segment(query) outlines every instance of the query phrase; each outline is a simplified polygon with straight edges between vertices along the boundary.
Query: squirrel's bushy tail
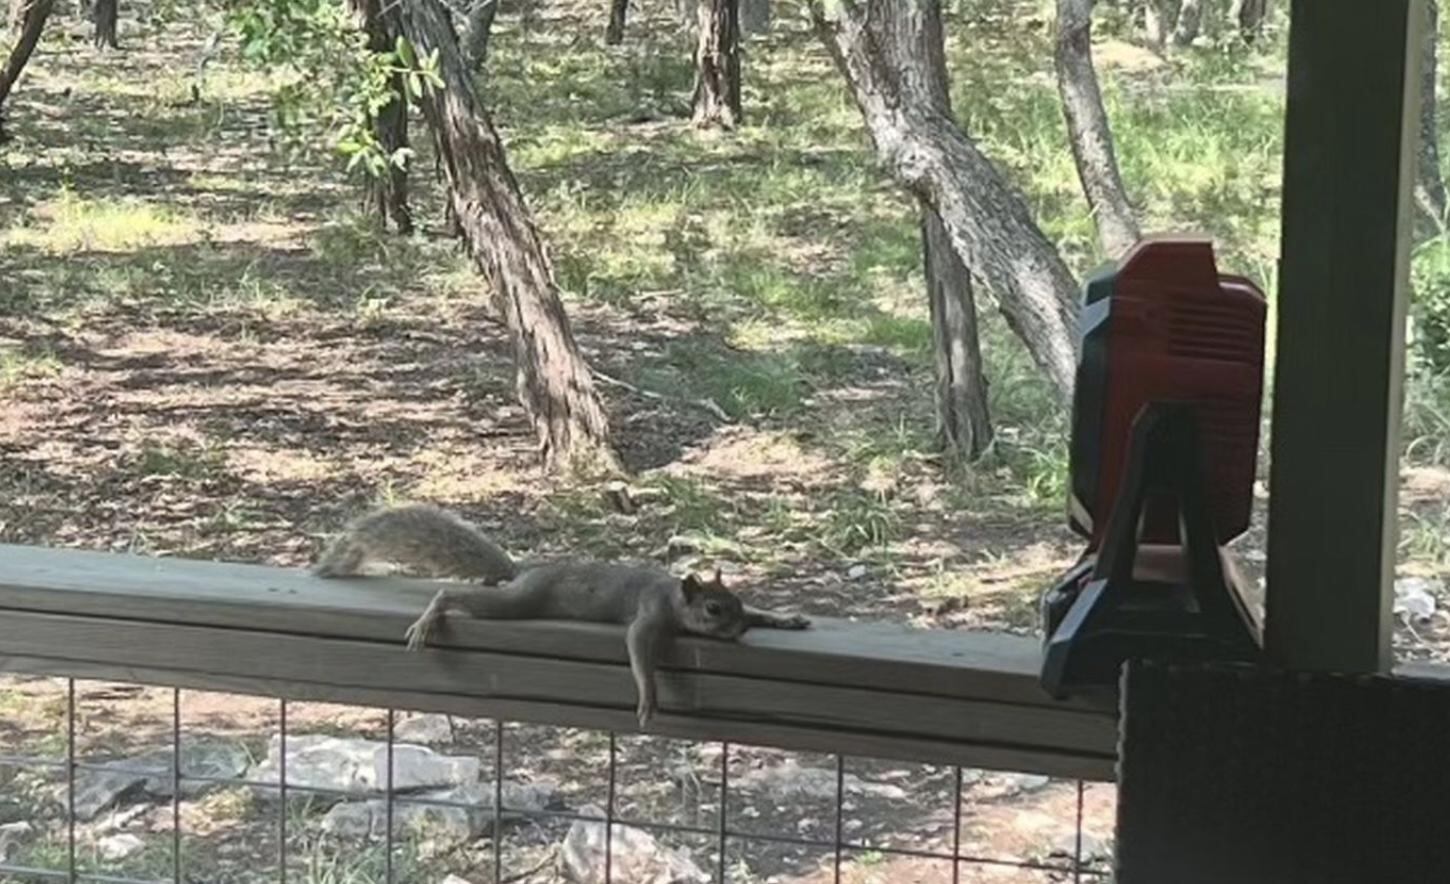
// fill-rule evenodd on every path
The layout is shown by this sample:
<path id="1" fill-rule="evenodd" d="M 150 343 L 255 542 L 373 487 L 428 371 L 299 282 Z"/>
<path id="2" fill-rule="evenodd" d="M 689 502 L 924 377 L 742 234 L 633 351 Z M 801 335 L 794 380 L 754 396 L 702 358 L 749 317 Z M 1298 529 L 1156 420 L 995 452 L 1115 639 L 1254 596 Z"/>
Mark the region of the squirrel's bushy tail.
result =
<path id="1" fill-rule="evenodd" d="M 326 550 L 313 570 L 319 577 L 355 576 L 366 560 L 391 561 L 407 567 L 423 569 L 433 576 L 450 576 L 490 583 L 503 582 L 517 576 L 517 566 L 507 554 L 470 524 L 450 512 L 426 504 L 413 504 L 374 511 L 357 520 Z"/>

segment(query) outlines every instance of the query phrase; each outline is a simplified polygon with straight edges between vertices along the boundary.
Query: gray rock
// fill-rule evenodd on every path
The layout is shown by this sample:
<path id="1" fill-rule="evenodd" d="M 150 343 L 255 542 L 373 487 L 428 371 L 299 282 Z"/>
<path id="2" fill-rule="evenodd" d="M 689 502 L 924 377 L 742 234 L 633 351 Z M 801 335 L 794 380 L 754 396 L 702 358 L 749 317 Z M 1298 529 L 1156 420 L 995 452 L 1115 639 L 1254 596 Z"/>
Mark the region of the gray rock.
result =
<path id="1" fill-rule="evenodd" d="M 129 767 L 124 760 L 108 763 L 104 769 L 84 768 L 77 770 L 75 780 L 74 812 L 79 821 L 93 820 L 98 814 L 127 797 L 140 791 L 147 779 L 147 775 L 126 770 L 115 770 L 111 767 Z M 63 804 L 69 801 L 68 787 L 62 784 L 53 794 L 54 799 Z"/>
<path id="2" fill-rule="evenodd" d="M 1394 582 L 1394 596 L 1393 609 L 1394 613 L 1414 622 L 1425 622 L 1432 619 L 1437 609 L 1437 596 L 1445 587 L 1437 580 L 1415 577 L 1399 578 Z"/>
<path id="3" fill-rule="evenodd" d="M 1021 794 L 1035 792 L 1047 787 L 1052 782 L 1049 777 L 1037 774 L 992 771 L 982 772 L 973 783 L 977 797 L 991 799 L 1011 798 Z"/>
<path id="4" fill-rule="evenodd" d="M 233 779 L 243 777 L 250 763 L 250 756 L 242 745 L 226 741 L 182 741 L 180 772 L 182 776 L 181 793 L 183 797 L 194 798 L 216 787 L 215 783 L 194 780 L 188 781 L 184 777 L 205 777 L 211 779 Z M 146 781 L 144 788 L 147 793 L 157 798 L 168 799 L 172 797 L 171 753 L 168 749 L 143 758 L 148 770 L 153 763 L 157 774 Z"/>
<path id="5" fill-rule="evenodd" d="M 77 771 L 75 808 L 78 819 L 87 821 L 128 797 L 143 792 L 154 798 L 169 799 L 172 795 L 172 752 L 168 747 L 106 762 L 95 768 L 82 768 Z M 245 749 L 238 745 L 222 741 L 196 741 L 182 746 L 182 773 L 213 777 L 241 777 L 249 762 Z M 182 794 L 186 797 L 195 797 L 211 789 L 214 784 L 207 782 L 182 782 Z M 64 786 L 55 793 L 56 800 L 63 803 L 69 800 Z"/>
<path id="6" fill-rule="evenodd" d="M 388 756 L 386 742 L 319 735 L 298 735 L 287 738 L 287 783 L 292 786 L 351 791 L 373 791 L 387 787 Z M 477 783 L 480 769 L 479 759 L 467 756 L 444 756 L 427 747 L 408 744 L 394 744 L 393 788 L 395 792 L 412 792 Z M 249 776 L 258 782 L 277 783 L 280 758 L 280 740 L 274 736 L 269 745 L 267 758 L 254 767 Z"/>
<path id="7" fill-rule="evenodd" d="M 471 884 L 473 883 L 455 874 L 451 874 L 441 881 L 440 884 Z"/>
<path id="8" fill-rule="evenodd" d="M 1109 860 L 1112 855 L 1111 847 L 1105 839 L 1084 830 L 1081 842 L 1081 860 L 1085 863 Z M 1053 841 L 1050 856 L 1071 858 L 1077 855 L 1078 845 L 1076 832 L 1070 830 L 1063 833 Z"/>
<path id="9" fill-rule="evenodd" d="M 24 821 L 18 821 L 0 825 L 0 862 L 8 862 L 15 849 L 30 840 L 34 833 L 34 828 L 31 823 Z"/>
<path id="10" fill-rule="evenodd" d="M 472 783 L 446 789 L 423 791 L 408 798 L 450 802 L 471 805 L 465 807 L 419 803 L 407 800 L 395 800 L 393 808 L 394 824 L 413 837 L 448 844 L 465 842 L 483 833 L 493 822 L 494 789 L 492 783 Z M 320 824 L 324 832 L 345 838 L 381 840 L 385 836 L 387 823 L 387 805 L 381 798 L 364 801 L 340 803 L 331 808 Z M 558 785 L 547 780 L 530 784 L 505 782 L 503 786 L 504 822 L 511 822 L 560 805 Z"/>
<path id="11" fill-rule="evenodd" d="M 737 779 L 734 783 L 742 788 L 762 791 L 777 802 L 806 799 L 835 801 L 837 791 L 837 774 L 831 769 L 802 767 L 792 758 L 778 764 L 750 771 Z M 904 802 L 910 796 L 900 786 L 867 782 L 853 775 L 846 774 L 842 786 L 846 793 Z"/>
<path id="12" fill-rule="evenodd" d="M 641 829 L 616 825 L 610 840 L 610 879 L 619 884 L 705 884 L 712 879 L 686 853 L 663 846 L 653 836 Z M 604 884 L 606 840 L 604 823 L 579 820 L 573 823 L 561 847 L 561 862 L 568 879 L 579 884 Z M 603 817 L 603 811 L 596 806 L 586 806 L 580 813 Z"/>
<path id="13" fill-rule="evenodd" d="M 96 843 L 97 850 L 102 859 L 109 861 L 116 861 L 123 860 L 132 856 L 145 848 L 145 842 L 139 836 L 129 833 L 113 834 L 100 839 Z"/>
<path id="14" fill-rule="evenodd" d="M 429 713 L 414 716 L 397 723 L 394 732 L 397 742 L 427 745 L 450 743 L 453 739 L 453 731 L 447 715 Z"/>
<path id="15" fill-rule="evenodd" d="M 436 788 L 443 788 L 478 782 L 480 767 L 479 758 L 467 756 L 444 756 L 427 747 L 407 744 L 396 744 L 393 753 L 393 789 L 400 792 Z M 375 754 L 374 782 L 381 788 L 387 784 L 387 754 L 385 745 L 380 745 Z"/>

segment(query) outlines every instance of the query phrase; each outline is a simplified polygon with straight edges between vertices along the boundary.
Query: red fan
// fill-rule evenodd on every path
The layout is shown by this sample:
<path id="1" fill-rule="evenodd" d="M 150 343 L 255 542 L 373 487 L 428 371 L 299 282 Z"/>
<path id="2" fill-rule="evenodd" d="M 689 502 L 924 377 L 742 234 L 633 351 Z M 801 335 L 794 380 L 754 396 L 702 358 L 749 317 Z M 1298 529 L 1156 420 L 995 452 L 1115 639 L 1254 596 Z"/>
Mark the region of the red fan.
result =
<path id="1" fill-rule="evenodd" d="M 1209 241 L 1144 240 L 1120 262 L 1092 274 L 1085 287 L 1071 438 L 1069 521 L 1090 542 L 1082 560 L 1043 597 L 1047 642 L 1043 684 L 1056 695 L 1072 684 L 1114 684 L 1122 661 L 1132 656 L 1241 658 L 1258 650 L 1258 629 L 1242 600 L 1236 573 L 1221 546 L 1246 531 L 1250 519 L 1261 410 L 1266 304 L 1262 293 L 1246 278 L 1219 274 Z"/>

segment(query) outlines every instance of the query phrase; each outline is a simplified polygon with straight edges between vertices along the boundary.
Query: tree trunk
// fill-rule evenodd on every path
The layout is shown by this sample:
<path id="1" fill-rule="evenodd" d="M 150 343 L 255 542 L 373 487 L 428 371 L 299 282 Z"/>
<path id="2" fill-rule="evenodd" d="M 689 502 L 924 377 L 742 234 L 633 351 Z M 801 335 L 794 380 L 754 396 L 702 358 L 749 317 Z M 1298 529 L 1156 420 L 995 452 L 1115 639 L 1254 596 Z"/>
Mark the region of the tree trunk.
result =
<path id="1" fill-rule="evenodd" d="M 610 14 L 605 38 L 606 44 L 615 45 L 622 44 L 628 11 L 628 0 L 610 0 Z"/>
<path id="2" fill-rule="evenodd" d="M 412 233 L 414 225 L 408 203 L 408 171 L 390 161 L 383 175 L 368 180 L 368 200 L 384 228 L 390 218 L 399 233 Z M 374 135 L 383 151 L 390 157 L 397 151 L 408 146 L 407 107 L 403 99 L 405 86 L 401 75 L 393 75 L 392 89 L 397 97 L 376 112 L 371 121 Z M 352 11 L 367 38 L 369 51 L 383 53 L 394 51 L 397 33 L 382 13 L 381 0 L 349 0 Z"/>
<path id="3" fill-rule="evenodd" d="M 1233 0 L 1229 15 L 1230 20 L 1235 23 L 1239 30 L 1242 39 L 1247 43 L 1252 43 L 1261 35 L 1263 23 L 1267 14 L 1268 0 Z"/>
<path id="4" fill-rule="evenodd" d="M 1144 10 L 1144 26 L 1146 40 L 1150 46 L 1161 52 L 1165 47 L 1176 18 L 1177 0 L 1143 0 Z"/>
<path id="5" fill-rule="evenodd" d="M 449 197 L 472 255 L 489 285 L 495 304 L 509 330 L 515 362 L 517 394 L 535 426 L 545 463 L 554 469 L 617 470 L 619 466 L 610 443 L 610 428 L 589 367 L 574 339 L 540 234 L 508 164 L 499 138 L 486 111 L 479 100 L 450 29 L 446 11 L 436 0 L 403 0 L 399 8 L 403 32 L 421 54 L 439 51 L 439 72 L 446 88 L 429 90 L 422 104 L 435 132 L 449 184 Z"/>
<path id="6" fill-rule="evenodd" d="M 1110 125 L 1105 111 L 1091 55 L 1091 19 L 1093 0 L 1058 0 L 1055 63 L 1058 86 L 1070 144 L 1081 184 L 1094 218 L 1101 248 L 1109 257 L 1118 258 L 1139 240 L 1140 232 L 1120 177 Z"/>
<path id="7" fill-rule="evenodd" d="M 91 17 L 94 25 L 93 44 L 98 49 L 110 48 L 115 49 L 119 48 L 117 28 L 118 22 L 118 0 L 96 0 L 91 10 Z"/>
<path id="8" fill-rule="evenodd" d="M 19 30 L 19 36 L 8 57 L 4 69 L 0 71 L 0 110 L 36 47 L 46 21 L 53 10 L 54 0 L 11 0 L 11 17 L 16 20 L 12 27 Z"/>
<path id="9" fill-rule="evenodd" d="M 465 22 L 464 32 L 461 39 L 461 45 L 465 63 L 471 72 L 478 72 L 486 61 L 492 26 L 498 10 L 499 0 L 474 0 Z"/>
<path id="10" fill-rule="evenodd" d="M 1204 11 L 1203 0 L 1183 0 L 1178 12 L 1177 21 L 1172 34 L 1172 41 L 1175 46 L 1184 47 L 1189 46 L 1200 34 L 1203 22 Z"/>
<path id="11" fill-rule="evenodd" d="M 941 112 L 931 86 L 929 47 L 941 44 L 940 0 L 811 0 L 810 11 L 817 31 L 832 54 L 862 112 L 879 157 L 891 174 L 940 215 L 954 252 L 995 297 L 1005 317 L 1065 401 L 1070 401 L 1076 362 L 1077 291 L 1075 281 L 1060 256 L 1032 220 L 1025 201 L 948 114 Z"/>
<path id="12" fill-rule="evenodd" d="M 936 406 L 939 440 L 944 449 L 962 461 L 975 461 L 990 447 L 993 435 L 980 350 L 978 327 L 970 275 L 952 246 L 949 236 L 939 216 L 927 206 L 922 205 L 922 233 L 924 265 L 932 324 L 936 374 Z"/>
<path id="13" fill-rule="evenodd" d="M 740 38 L 738 14 L 738 0 L 701 0 L 698 7 L 698 26 L 696 60 L 696 77 L 693 100 L 693 123 L 700 127 L 717 126 L 731 130 L 742 122 L 740 54 L 739 50 Z"/>
<path id="14" fill-rule="evenodd" d="M 1432 223 L 1436 234 L 1446 231 L 1447 195 L 1440 164 L 1437 127 L 1437 84 L 1438 76 L 1437 53 L 1439 23 L 1437 0 L 1429 0 L 1426 13 L 1427 19 L 1423 36 L 1421 68 L 1422 83 L 1419 110 L 1420 132 L 1415 191 L 1417 205 Z"/>

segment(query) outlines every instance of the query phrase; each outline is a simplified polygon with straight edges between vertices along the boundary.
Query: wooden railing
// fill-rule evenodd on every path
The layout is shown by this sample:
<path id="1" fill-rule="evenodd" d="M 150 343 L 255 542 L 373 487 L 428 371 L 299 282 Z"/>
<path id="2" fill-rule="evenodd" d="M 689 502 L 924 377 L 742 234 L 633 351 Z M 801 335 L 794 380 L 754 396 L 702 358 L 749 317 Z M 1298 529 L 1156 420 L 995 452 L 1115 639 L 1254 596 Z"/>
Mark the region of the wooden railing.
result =
<path id="1" fill-rule="evenodd" d="M 401 637 L 438 585 L 388 577 L 325 582 L 299 570 L 0 545 L 0 670 L 105 679 L 602 729 L 622 733 L 636 732 L 633 689 L 620 628 L 569 623 L 450 620 L 428 652 L 408 652 Z M 668 653 L 660 681 L 660 713 L 649 728 L 660 735 L 1101 780 L 1112 779 L 1117 728 L 1112 713 L 1084 703 L 1053 702 L 1037 686 L 1038 644 L 1031 638 L 989 633 L 929 630 L 819 618 L 811 631 L 749 633 L 739 644 L 681 638 Z"/>

